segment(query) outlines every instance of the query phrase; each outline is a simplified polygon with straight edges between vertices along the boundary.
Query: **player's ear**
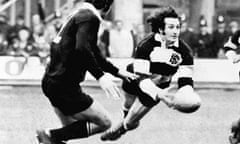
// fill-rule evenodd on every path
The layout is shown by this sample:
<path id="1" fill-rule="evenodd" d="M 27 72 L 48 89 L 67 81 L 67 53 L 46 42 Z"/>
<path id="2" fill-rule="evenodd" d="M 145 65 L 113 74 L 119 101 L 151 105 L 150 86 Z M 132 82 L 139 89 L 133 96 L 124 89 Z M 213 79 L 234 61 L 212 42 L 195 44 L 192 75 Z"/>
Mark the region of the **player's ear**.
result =
<path id="1" fill-rule="evenodd" d="M 158 28 L 159 32 L 161 35 L 165 35 L 165 31 L 159 28 L 159 30 Z"/>

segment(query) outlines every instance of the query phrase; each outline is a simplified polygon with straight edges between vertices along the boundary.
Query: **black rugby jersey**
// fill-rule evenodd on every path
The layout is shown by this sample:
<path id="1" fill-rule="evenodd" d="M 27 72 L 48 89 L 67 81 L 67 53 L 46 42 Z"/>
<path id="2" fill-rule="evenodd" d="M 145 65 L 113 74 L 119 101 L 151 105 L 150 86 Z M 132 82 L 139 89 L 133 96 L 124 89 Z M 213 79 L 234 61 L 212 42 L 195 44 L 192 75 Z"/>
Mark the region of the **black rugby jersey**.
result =
<path id="1" fill-rule="evenodd" d="M 228 42 L 224 45 L 224 49 L 225 51 L 232 50 L 236 50 L 240 45 L 240 30 L 236 31 L 229 39 Z"/>
<path id="2" fill-rule="evenodd" d="M 103 71 L 105 71 L 115 75 L 118 73 L 118 69 L 109 62 L 101 55 L 100 50 L 97 45 L 97 35 L 99 27 L 100 21 L 99 17 L 90 9 L 78 9 L 70 15 L 67 21 L 63 25 L 58 34 L 51 44 L 51 48 L 50 55 L 51 60 L 46 70 L 45 75 L 55 80 L 57 80 L 77 84 L 82 81 L 83 81 L 87 70 L 97 79 L 98 79 L 103 75 Z"/>
<path id="3" fill-rule="evenodd" d="M 152 51 L 153 51 L 155 47 L 161 47 L 161 42 L 156 40 L 155 38 L 155 34 L 150 34 L 150 35 L 145 38 L 145 39 L 141 41 L 137 47 L 136 52 L 134 57 L 137 59 L 143 59 L 151 61 L 150 60 L 150 55 Z M 168 47 L 168 49 L 172 49 L 176 52 L 181 55 L 182 61 L 180 64 L 180 66 L 183 65 L 192 66 L 194 61 L 193 62 L 193 57 L 192 52 L 188 45 L 184 42 L 181 40 L 179 40 L 179 45 L 178 47 L 174 46 Z M 174 75 L 177 71 L 179 67 L 179 66 L 172 66 L 166 63 L 158 62 L 151 62 L 151 65 L 150 72 L 154 74 L 159 74 L 169 76 Z"/>

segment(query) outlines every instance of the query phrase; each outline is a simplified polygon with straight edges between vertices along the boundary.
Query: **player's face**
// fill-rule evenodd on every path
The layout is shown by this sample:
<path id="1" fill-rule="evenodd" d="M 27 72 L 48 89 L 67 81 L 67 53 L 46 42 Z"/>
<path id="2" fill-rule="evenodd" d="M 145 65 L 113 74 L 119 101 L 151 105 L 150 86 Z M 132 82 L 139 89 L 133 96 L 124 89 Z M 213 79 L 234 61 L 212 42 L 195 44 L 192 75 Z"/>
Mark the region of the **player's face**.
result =
<path id="1" fill-rule="evenodd" d="M 165 27 L 164 31 L 165 35 L 164 35 L 166 40 L 170 42 L 174 42 L 174 41 L 178 40 L 178 39 L 180 32 L 180 20 L 177 18 L 165 18 Z"/>

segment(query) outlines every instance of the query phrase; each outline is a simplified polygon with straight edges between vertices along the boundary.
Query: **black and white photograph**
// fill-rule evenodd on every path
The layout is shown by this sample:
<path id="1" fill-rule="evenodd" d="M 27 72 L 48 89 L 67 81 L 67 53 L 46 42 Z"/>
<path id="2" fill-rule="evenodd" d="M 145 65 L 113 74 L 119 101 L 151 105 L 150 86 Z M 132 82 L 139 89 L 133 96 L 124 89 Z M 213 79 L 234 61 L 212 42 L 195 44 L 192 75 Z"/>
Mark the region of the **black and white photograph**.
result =
<path id="1" fill-rule="evenodd" d="M 240 0 L 0 0 L 0 144 L 240 144 L 240 4 Z"/>

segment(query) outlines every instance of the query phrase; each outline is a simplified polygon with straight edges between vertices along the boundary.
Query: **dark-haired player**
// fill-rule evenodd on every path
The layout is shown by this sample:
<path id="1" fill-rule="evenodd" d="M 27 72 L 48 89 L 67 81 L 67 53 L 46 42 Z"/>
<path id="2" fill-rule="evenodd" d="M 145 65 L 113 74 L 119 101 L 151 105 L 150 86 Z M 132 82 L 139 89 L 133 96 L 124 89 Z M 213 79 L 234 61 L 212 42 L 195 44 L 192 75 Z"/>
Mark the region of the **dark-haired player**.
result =
<path id="1" fill-rule="evenodd" d="M 105 140 L 115 140 L 128 131 L 135 129 L 139 125 L 139 121 L 160 101 L 168 100 L 165 97 L 167 94 L 173 75 L 179 70 L 178 83 L 178 90 L 175 95 L 182 95 L 187 94 L 197 99 L 196 101 L 201 100 L 195 92 L 194 93 L 192 76 L 193 74 L 193 56 L 188 46 L 183 41 L 179 39 L 180 29 L 180 20 L 178 15 L 172 7 L 167 6 L 162 8 L 152 17 L 148 21 L 150 24 L 153 32 L 139 43 L 137 49 L 134 62 L 128 66 L 128 70 L 132 72 L 142 75 L 137 79 L 130 82 L 124 81 L 122 87 L 126 93 L 126 99 L 123 106 L 124 108 L 125 118 L 120 123 L 120 124 L 104 132 L 100 139 Z M 188 112 L 195 112 L 200 107 L 195 107 L 194 109 L 190 109 Z"/>
<path id="2" fill-rule="evenodd" d="M 44 93 L 50 101 L 62 123 L 64 127 L 57 129 L 52 129 L 48 131 L 44 130 L 38 130 L 37 135 L 39 143 L 48 144 L 64 144 L 64 142 L 73 139 L 84 138 L 106 130 L 111 126 L 111 122 L 105 109 L 97 101 L 92 99 L 92 97 L 82 91 L 79 84 L 84 80 L 86 71 L 89 71 L 99 82 L 101 86 L 109 96 L 118 97 L 119 95 L 119 90 L 109 77 L 103 72 L 108 72 L 123 79 L 131 79 L 135 78 L 135 75 L 126 71 L 118 69 L 109 62 L 100 54 L 100 50 L 97 46 L 97 35 L 100 23 L 102 19 L 100 15 L 106 13 L 109 9 L 113 1 L 114 0 L 88 0 L 85 2 L 74 1 L 75 8 L 61 28 L 58 34 L 51 44 L 51 60 L 47 68 L 44 76 L 42 80 L 42 89 Z"/>
<path id="3" fill-rule="evenodd" d="M 230 36 L 229 40 L 225 43 L 224 48 L 226 57 L 234 63 L 238 63 L 240 60 L 240 56 L 237 52 L 237 49 L 239 49 L 240 43 L 240 30 L 238 30 L 231 36 Z M 240 119 L 234 122 L 233 123 L 231 129 L 231 134 L 229 138 L 231 144 L 236 144 L 240 143 Z"/>

